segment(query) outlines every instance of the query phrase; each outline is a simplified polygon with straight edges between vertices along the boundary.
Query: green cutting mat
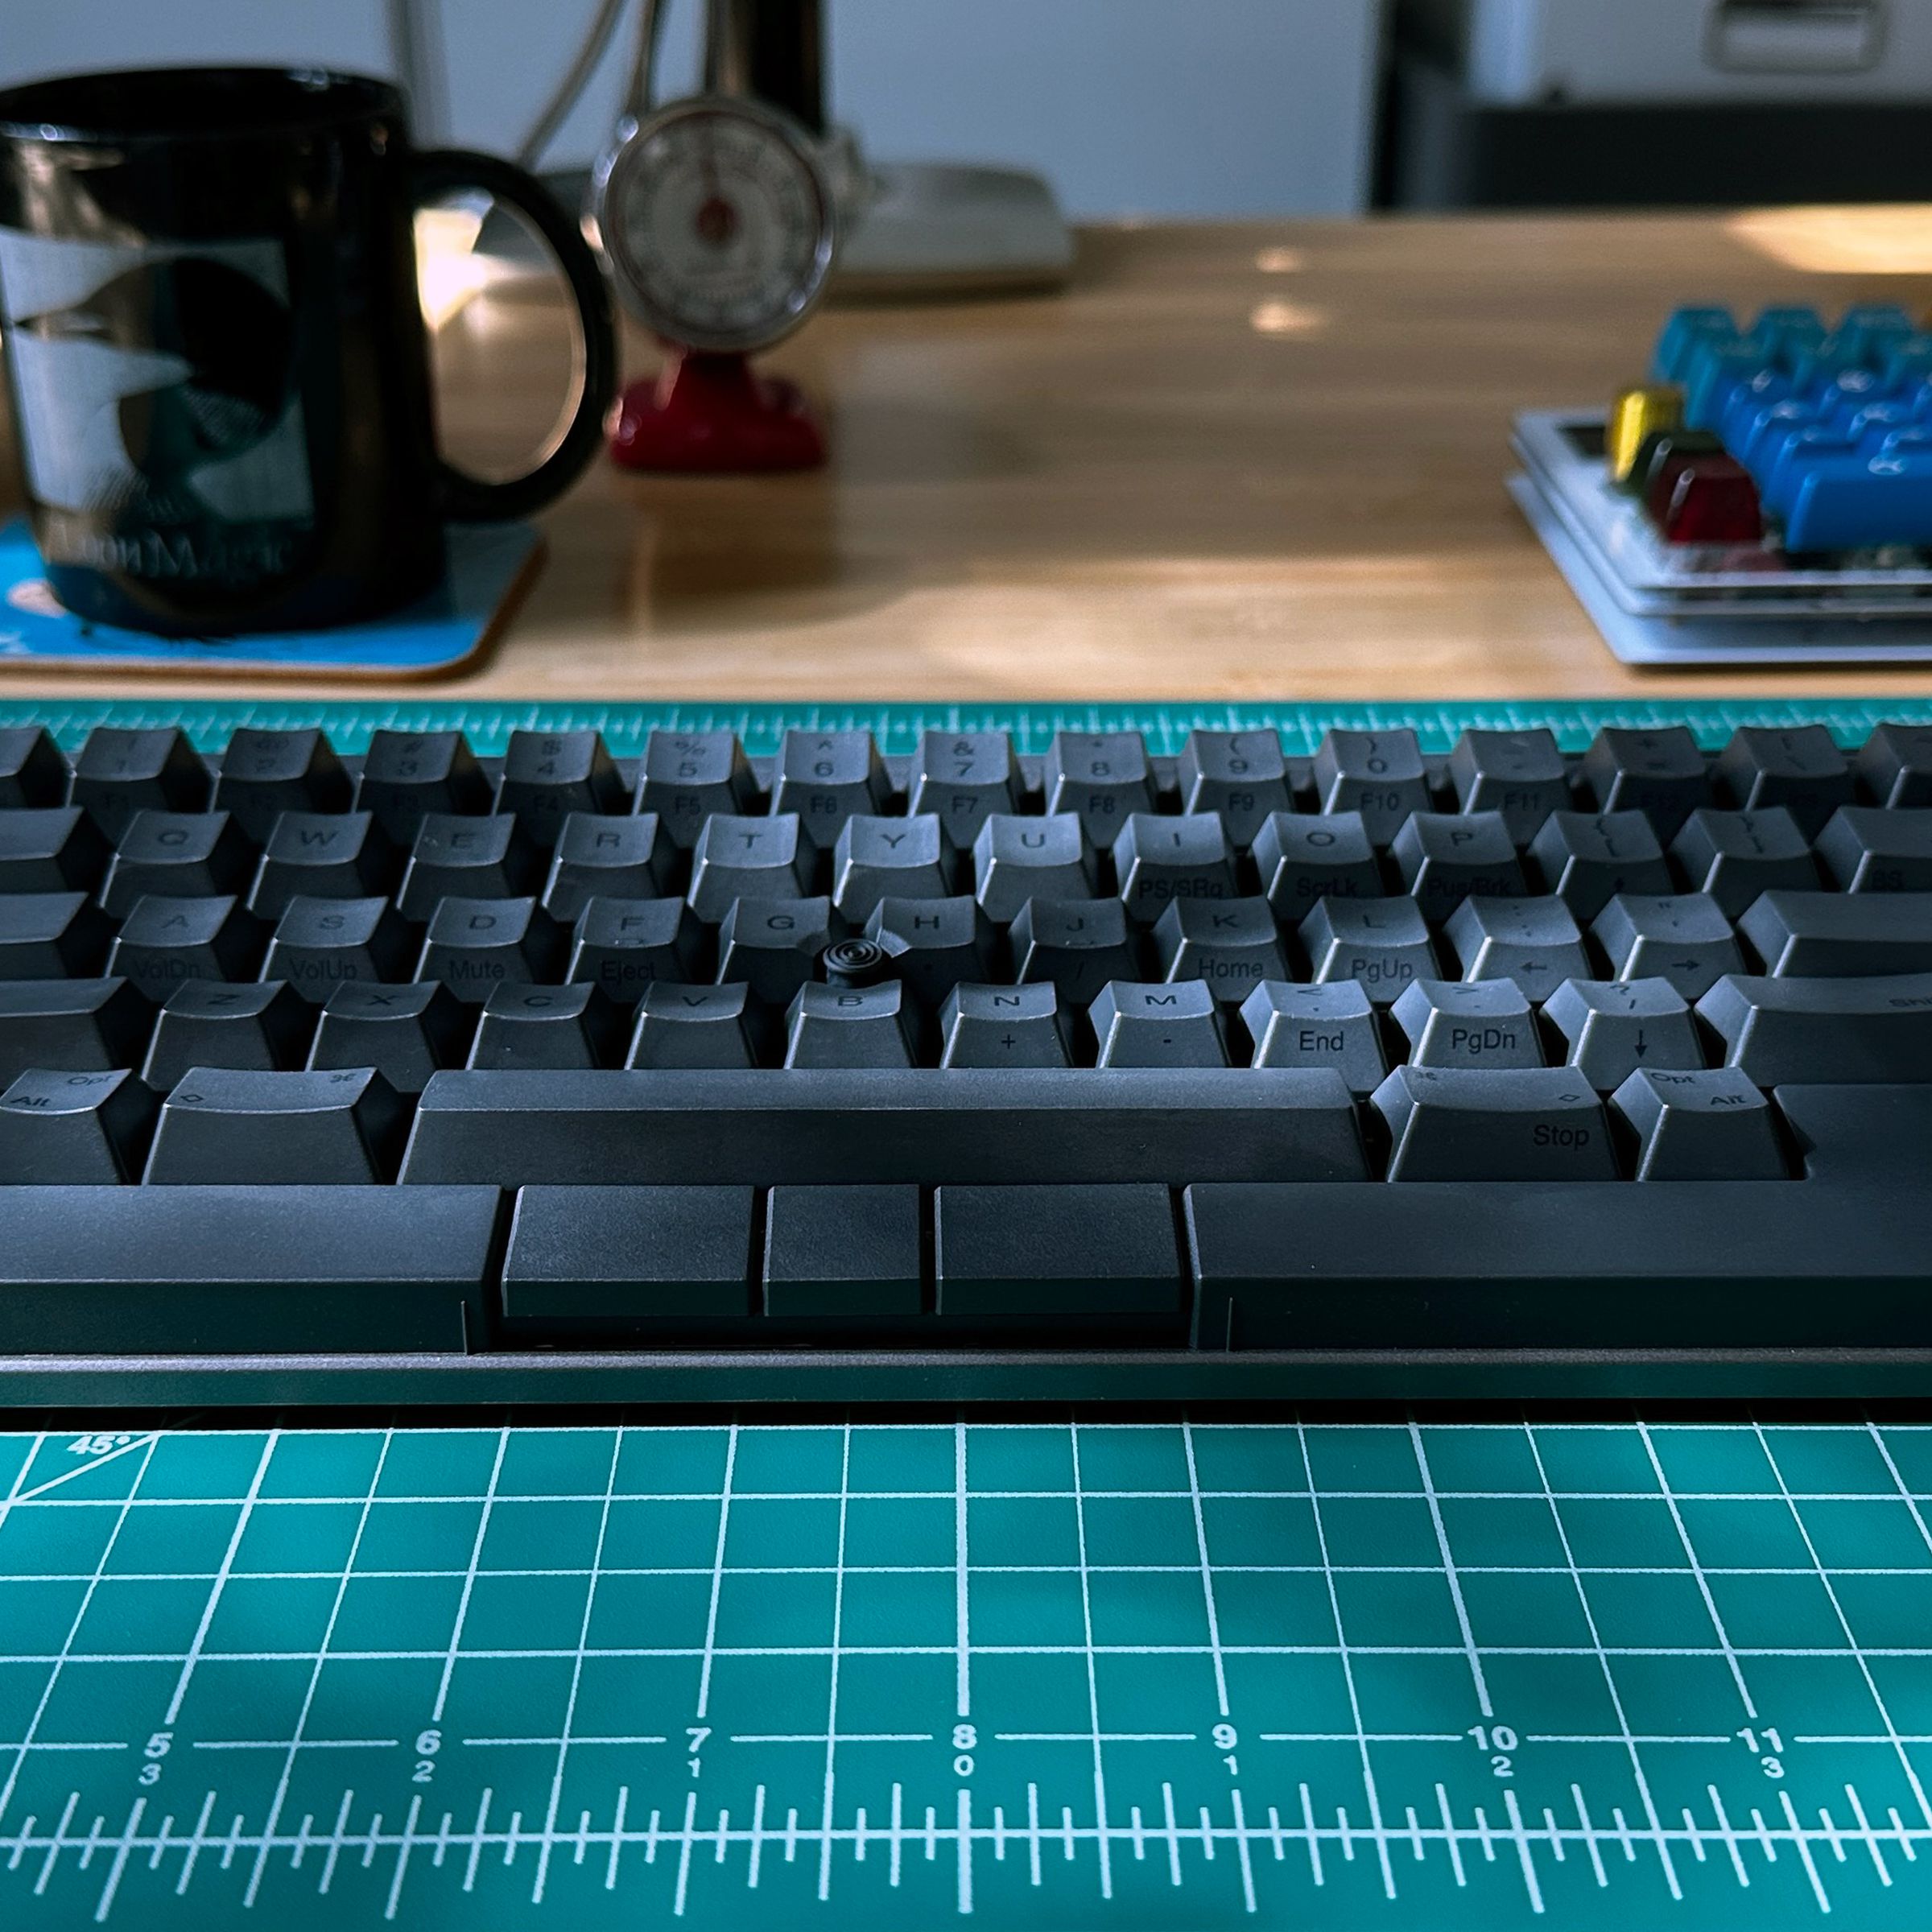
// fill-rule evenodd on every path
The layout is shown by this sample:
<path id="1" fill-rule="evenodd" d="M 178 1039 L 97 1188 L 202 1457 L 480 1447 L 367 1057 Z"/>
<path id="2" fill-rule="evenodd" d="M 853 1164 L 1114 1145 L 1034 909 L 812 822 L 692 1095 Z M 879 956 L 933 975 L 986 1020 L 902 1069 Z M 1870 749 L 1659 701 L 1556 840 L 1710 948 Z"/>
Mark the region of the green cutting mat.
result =
<path id="1" fill-rule="evenodd" d="M 464 700 L 331 703 L 309 699 L 189 702 L 159 696 L 105 700 L 55 697 L 0 701 L 0 724 L 43 724 L 71 750 L 94 724 L 182 725 L 201 749 L 218 749 L 235 725 L 326 728 L 339 749 L 359 753 L 374 729 L 463 729 L 481 755 L 500 753 L 513 729 L 601 729 L 617 756 L 638 754 L 650 728 L 737 730 L 753 755 L 774 752 L 784 729 L 871 728 L 886 753 L 911 753 L 924 729 L 1009 731 L 1025 752 L 1044 753 L 1055 730 L 1141 730 L 1155 753 L 1178 753 L 1189 729 L 1276 729 L 1290 755 L 1311 753 L 1328 727 L 1417 729 L 1426 752 L 1445 755 L 1463 729 L 1550 728 L 1567 749 L 1582 750 L 1600 726 L 1689 724 L 1708 747 L 1719 747 L 1739 724 L 1786 725 L 1823 722 L 1844 742 L 1856 743 L 1884 720 L 1932 721 L 1932 700 L 1812 698 L 1736 700 L 1514 700 L 1463 704 L 1303 704 L 1291 703 L 906 704 L 511 703 Z"/>
<path id="2" fill-rule="evenodd" d="M 1312 1928 L 1785 1928 L 1818 1921 L 1893 1931 L 1932 1922 L 1932 1430 L 1903 1426 L 1235 1425 L 1195 1423 L 292 1430 L 0 1438 L 0 1921 L 12 1931 L 111 1920 L 138 1926 L 420 1927 L 928 1927 L 968 1913 L 1022 1932 L 1271 1923 Z"/>

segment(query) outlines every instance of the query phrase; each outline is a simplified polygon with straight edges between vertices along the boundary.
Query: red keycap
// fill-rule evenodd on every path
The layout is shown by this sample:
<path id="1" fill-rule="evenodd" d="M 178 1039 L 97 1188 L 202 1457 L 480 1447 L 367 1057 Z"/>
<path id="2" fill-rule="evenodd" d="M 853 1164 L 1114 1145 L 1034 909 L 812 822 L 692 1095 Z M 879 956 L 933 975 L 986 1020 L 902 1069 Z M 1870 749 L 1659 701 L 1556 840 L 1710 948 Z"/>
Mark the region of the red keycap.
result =
<path id="1" fill-rule="evenodd" d="M 1658 521 L 1666 540 L 1672 544 L 1757 543 L 1762 537 L 1762 512 L 1757 489 L 1752 477 L 1739 463 L 1729 457 L 1701 457 L 1686 464 L 1678 473 Z"/>

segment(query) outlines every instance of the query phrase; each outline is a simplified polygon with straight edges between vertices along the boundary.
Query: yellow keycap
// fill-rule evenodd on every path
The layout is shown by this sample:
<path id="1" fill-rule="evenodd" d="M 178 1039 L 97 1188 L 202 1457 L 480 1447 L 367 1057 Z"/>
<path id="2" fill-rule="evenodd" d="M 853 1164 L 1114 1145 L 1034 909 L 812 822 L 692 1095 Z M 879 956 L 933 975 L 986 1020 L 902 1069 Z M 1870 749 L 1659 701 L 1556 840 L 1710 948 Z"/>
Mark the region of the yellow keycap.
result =
<path id="1" fill-rule="evenodd" d="M 1684 399 L 1682 390 L 1674 386 L 1641 386 L 1621 391 L 1612 402 L 1606 431 L 1607 454 L 1611 479 L 1620 485 L 1630 477 L 1644 442 L 1651 434 L 1680 427 Z"/>

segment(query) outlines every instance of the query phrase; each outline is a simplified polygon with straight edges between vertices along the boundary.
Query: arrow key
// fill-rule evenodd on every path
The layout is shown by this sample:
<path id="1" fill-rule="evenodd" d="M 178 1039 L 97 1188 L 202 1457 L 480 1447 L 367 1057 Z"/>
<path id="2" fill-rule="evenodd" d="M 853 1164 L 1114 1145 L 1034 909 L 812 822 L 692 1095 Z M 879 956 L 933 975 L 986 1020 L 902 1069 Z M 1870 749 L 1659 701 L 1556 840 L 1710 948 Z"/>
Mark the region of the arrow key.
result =
<path id="1" fill-rule="evenodd" d="M 1704 1064 L 1690 1011 L 1682 995 L 1666 980 L 1657 977 L 1607 982 L 1579 978 L 1567 980 L 1546 1003 L 1543 1015 L 1567 1042 L 1566 1062 L 1580 1070 L 1599 1092 L 1612 1092 L 1639 1067 L 1699 1069 Z"/>

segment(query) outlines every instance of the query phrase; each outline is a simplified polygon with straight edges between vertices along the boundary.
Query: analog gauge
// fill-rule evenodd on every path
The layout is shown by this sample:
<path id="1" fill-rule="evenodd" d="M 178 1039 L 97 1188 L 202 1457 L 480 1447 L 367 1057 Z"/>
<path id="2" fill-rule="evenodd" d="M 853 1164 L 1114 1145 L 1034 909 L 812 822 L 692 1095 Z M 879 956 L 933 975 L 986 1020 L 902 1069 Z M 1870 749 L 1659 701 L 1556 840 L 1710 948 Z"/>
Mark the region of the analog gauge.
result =
<path id="1" fill-rule="evenodd" d="M 749 352 L 770 346 L 796 328 L 819 298 L 832 264 L 836 233 L 832 192 L 808 137 L 783 118 L 753 102 L 715 97 L 683 101 L 653 114 L 625 134 L 601 167 L 597 212 L 601 235 L 628 304 L 643 322 L 668 340 L 701 351 Z"/>

